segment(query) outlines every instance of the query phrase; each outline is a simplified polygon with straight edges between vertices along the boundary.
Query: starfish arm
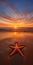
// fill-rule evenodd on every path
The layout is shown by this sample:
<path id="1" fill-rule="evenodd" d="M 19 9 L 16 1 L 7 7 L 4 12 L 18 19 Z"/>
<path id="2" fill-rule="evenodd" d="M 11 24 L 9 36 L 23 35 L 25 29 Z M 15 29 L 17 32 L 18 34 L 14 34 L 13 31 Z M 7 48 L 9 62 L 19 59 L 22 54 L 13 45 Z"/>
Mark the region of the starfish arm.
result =
<path id="1" fill-rule="evenodd" d="M 19 48 L 24 48 L 24 46 L 20 46 Z"/>
<path id="2" fill-rule="evenodd" d="M 16 49 L 15 49 L 10 53 L 10 57 L 11 56 L 15 53 Z"/>
<path id="3" fill-rule="evenodd" d="M 19 48 L 17 49 L 21 56 L 24 56 L 22 52 L 21 52 Z"/>
<path id="4" fill-rule="evenodd" d="M 16 48 L 13 46 L 9 46 L 9 48 Z"/>

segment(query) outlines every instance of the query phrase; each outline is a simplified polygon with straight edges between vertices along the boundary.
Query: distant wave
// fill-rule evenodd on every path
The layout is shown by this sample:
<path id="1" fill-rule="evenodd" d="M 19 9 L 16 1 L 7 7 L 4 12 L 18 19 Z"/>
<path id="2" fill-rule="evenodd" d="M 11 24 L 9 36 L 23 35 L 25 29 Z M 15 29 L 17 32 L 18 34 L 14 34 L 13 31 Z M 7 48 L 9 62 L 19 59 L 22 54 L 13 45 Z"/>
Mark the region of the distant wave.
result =
<path id="1" fill-rule="evenodd" d="M 29 28 L 25 27 L 27 28 L 22 27 L 20 28 L 15 29 L 13 28 L 0 28 L 0 32 L 33 32 L 33 27 L 31 28 L 27 27 Z"/>

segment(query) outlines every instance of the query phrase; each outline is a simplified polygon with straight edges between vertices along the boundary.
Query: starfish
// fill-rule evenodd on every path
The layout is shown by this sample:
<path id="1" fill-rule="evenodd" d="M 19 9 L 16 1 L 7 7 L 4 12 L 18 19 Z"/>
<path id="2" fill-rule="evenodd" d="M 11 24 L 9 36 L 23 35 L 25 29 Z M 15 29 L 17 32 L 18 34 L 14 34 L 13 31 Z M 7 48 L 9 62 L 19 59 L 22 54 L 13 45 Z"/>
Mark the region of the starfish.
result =
<path id="1" fill-rule="evenodd" d="M 15 54 L 15 52 L 17 52 L 22 56 L 24 56 L 22 51 L 20 50 L 24 48 L 24 46 L 22 45 L 18 45 L 16 41 L 16 44 L 14 45 L 9 46 L 9 48 L 13 49 L 13 50 L 9 55 L 11 56 Z"/>

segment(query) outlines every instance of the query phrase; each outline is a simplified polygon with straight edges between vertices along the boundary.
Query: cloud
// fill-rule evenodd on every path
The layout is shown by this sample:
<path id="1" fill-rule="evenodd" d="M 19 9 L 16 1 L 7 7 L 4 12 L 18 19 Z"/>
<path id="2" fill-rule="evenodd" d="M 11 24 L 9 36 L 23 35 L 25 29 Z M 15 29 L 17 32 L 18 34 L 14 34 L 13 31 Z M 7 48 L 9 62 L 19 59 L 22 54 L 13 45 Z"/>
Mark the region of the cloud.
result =
<path id="1" fill-rule="evenodd" d="M 1 0 L 1 4 L 7 8 L 5 9 L 9 12 L 8 13 L 10 12 L 10 15 L 7 15 L 5 11 L 1 11 L 0 14 L 1 14 L 0 17 L 2 20 L 8 23 L 8 22 L 12 23 L 10 22 L 14 23 L 12 22 L 17 23 L 21 23 L 19 22 L 24 23 L 31 23 L 29 24 L 33 23 L 33 10 L 29 10 L 28 7 L 24 7 L 24 12 L 21 13 L 16 11 L 15 9 L 8 5 L 7 4 L 6 2 L 2 1 Z"/>
<path id="2" fill-rule="evenodd" d="M 8 24 L 12 23 L 13 18 L 12 20 L 10 17 L 4 16 L 0 16 L 0 23 L 3 23 Z"/>
<path id="3" fill-rule="evenodd" d="M 2 5 L 5 6 L 8 4 L 5 2 L 1 2 Z"/>

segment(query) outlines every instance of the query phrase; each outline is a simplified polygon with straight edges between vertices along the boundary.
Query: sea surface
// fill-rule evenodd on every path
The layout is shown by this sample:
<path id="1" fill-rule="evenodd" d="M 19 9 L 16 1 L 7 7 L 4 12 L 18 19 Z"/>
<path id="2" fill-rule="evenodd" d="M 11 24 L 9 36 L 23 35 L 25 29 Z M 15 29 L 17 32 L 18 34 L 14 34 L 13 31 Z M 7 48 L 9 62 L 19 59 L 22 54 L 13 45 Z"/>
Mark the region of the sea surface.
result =
<path id="1" fill-rule="evenodd" d="M 0 65 L 33 65 L 33 33 L 29 32 L 0 32 Z M 18 42 L 19 45 L 25 45 L 27 47 L 24 47 L 24 49 L 22 51 L 24 55 L 24 57 L 21 56 L 17 53 L 13 55 L 13 56 L 9 58 L 9 54 L 12 49 L 9 48 L 9 45 L 13 44 L 13 46 L 15 42 Z"/>

